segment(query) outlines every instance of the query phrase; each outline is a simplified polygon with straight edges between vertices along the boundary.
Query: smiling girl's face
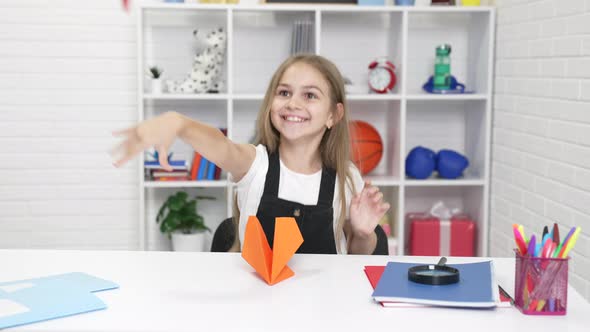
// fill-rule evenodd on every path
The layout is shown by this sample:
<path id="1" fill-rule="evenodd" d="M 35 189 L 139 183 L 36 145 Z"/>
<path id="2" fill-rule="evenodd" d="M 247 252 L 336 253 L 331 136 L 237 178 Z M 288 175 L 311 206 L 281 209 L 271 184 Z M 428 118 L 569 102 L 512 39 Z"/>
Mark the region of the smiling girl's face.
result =
<path id="1" fill-rule="evenodd" d="M 281 140 L 285 140 L 291 143 L 303 144 L 315 142 L 319 143 L 327 127 L 331 128 L 334 123 L 334 118 L 329 86 L 322 74 L 311 66 L 300 62 L 292 65 L 285 71 L 274 94 L 271 109 L 271 121 L 273 125 L 281 135 Z"/>

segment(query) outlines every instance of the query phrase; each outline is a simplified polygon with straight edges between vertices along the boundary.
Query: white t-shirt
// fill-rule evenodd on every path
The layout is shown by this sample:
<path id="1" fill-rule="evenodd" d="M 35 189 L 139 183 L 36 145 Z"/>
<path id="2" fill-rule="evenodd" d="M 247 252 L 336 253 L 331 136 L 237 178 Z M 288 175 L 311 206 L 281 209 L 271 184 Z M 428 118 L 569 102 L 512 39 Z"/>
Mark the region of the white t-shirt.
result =
<path id="1" fill-rule="evenodd" d="M 256 156 L 250 168 L 246 174 L 241 180 L 237 182 L 237 204 L 240 212 L 239 229 L 239 236 L 241 245 L 243 245 L 246 226 L 249 216 L 257 214 L 259 204 L 263 194 L 266 177 L 269 165 L 268 153 L 264 145 L 258 145 L 256 148 Z M 279 189 L 278 196 L 282 199 L 307 205 L 316 205 L 318 200 L 321 180 L 321 170 L 311 175 L 297 173 L 290 170 L 280 161 L 280 170 Z M 336 233 L 337 222 L 340 215 L 340 196 L 338 188 L 338 176 L 336 176 L 334 192 L 333 209 L 334 212 L 333 221 L 334 232 Z M 364 183 L 360 173 L 354 164 L 350 163 L 350 170 L 353 182 L 357 191 L 362 190 Z M 351 188 L 347 184 L 346 189 L 346 212 L 348 217 L 350 203 L 352 196 Z M 341 245 L 336 246 L 339 253 L 346 254 L 346 241 L 343 234 L 341 234 Z"/>

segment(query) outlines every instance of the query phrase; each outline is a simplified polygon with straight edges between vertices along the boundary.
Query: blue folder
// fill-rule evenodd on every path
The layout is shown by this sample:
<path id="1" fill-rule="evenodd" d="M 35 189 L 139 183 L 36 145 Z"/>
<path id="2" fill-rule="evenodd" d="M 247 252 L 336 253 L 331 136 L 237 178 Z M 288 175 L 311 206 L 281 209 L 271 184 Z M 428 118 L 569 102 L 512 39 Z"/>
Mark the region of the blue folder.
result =
<path id="1" fill-rule="evenodd" d="M 460 273 L 460 281 L 455 284 L 434 286 L 416 283 L 408 279 L 408 268 L 418 265 L 425 265 L 418 263 L 411 263 L 389 262 L 386 267 L 372 295 L 375 300 L 381 302 L 387 301 L 458 307 L 468 307 L 489 308 L 494 307 L 499 303 L 498 288 L 494 277 L 492 261 L 485 261 L 476 263 L 454 264 L 448 266 L 458 269 Z"/>
<path id="2" fill-rule="evenodd" d="M 92 293 L 118 288 L 118 285 L 110 281 L 98 278 L 84 273 L 76 272 L 39 278 L 0 283 L 0 301 L 3 305 L 23 309 L 18 312 L 0 317 L 0 329 L 83 313 L 92 311 L 105 309 L 106 305 Z"/>

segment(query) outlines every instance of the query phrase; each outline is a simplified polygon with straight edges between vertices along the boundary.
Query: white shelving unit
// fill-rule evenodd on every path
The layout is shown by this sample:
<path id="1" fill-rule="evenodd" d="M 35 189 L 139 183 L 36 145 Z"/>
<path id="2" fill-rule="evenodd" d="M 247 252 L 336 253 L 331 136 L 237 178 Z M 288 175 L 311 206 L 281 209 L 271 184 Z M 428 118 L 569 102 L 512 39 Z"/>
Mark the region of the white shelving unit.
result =
<path id="1" fill-rule="evenodd" d="M 396 65 L 398 82 L 392 93 L 384 95 L 366 93 L 347 95 L 352 118 L 369 122 L 379 131 L 384 142 L 384 155 L 376 169 L 365 177 L 379 186 L 392 206 L 389 216 L 398 250 L 392 254 L 405 254 L 408 228 L 405 213 L 427 211 L 434 202 L 441 200 L 470 214 L 477 223 L 477 255 L 487 256 L 493 55 L 495 10 L 490 7 L 368 7 L 344 5 L 227 5 L 169 4 L 148 2 L 139 5 L 138 34 L 138 89 L 139 121 L 168 110 L 175 110 L 214 126 L 227 128 L 229 137 L 235 141 L 249 142 L 254 134 L 254 121 L 270 78 L 280 63 L 289 56 L 293 23 L 298 20 L 308 20 L 314 23 L 316 53 L 325 56 L 335 62 L 343 74 L 358 84 L 367 84 L 367 65 L 378 56 L 386 56 Z M 226 89 L 218 94 L 185 95 L 173 94 L 154 95 L 145 89 L 150 86 L 143 75 L 148 66 L 156 64 L 164 68 L 164 78 L 180 79 L 188 73 L 194 56 L 192 30 L 225 27 L 228 33 L 225 77 Z M 140 167 L 140 247 L 146 250 L 168 250 L 168 240 L 160 233 L 154 220 L 158 208 L 169 195 L 177 190 L 216 196 L 217 200 L 198 207 L 212 229 L 232 213 L 233 186 L 224 173 L 219 181 L 155 182 L 144 181 L 142 163 Z M 426 146 L 436 151 L 443 148 L 453 149 L 466 155 L 471 162 L 464 178 L 454 180 L 435 179 L 417 180 L 405 178 L 405 156 L 416 145 Z M 458 95 L 433 95 L 422 92 L 421 86 L 433 72 L 435 46 L 443 43 L 452 44 L 451 73 L 475 93 Z M 172 148 L 176 156 L 192 161 L 192 148 L 181 142 L 176 142 Z"/>

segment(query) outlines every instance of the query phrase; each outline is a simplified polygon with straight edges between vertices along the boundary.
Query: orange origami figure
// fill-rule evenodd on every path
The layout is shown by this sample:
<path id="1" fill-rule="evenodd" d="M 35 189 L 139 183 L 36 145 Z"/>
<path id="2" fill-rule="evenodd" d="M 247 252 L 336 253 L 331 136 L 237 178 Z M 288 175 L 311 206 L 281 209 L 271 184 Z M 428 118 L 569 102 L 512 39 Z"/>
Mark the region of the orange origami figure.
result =
<path id="1" fill-rule="evenodd" d="M 287 265 L 288 262 L 303 242 L 303 238 L 294 218 L 290 217 L 279 217 L 275 218 L 275 231 L 274 236 L 273 249 L 271 249 L 260 222 L 256 216 L 250 216 L 246 226 L 245 237 L 242 252 L 242 256 L 257 272 L 269 285 L 273 285 L 294 275 L 294 273 Z"/>

